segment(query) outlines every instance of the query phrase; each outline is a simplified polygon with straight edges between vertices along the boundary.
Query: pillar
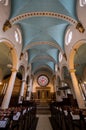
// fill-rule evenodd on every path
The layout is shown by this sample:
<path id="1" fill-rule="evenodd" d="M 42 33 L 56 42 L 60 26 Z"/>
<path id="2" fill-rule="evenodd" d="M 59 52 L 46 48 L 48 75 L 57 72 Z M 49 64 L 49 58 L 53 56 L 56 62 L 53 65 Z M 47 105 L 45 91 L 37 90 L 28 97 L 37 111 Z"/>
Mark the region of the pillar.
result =
<path id="1" fill-rule="evenodd" d="M 57 76 L 55 76 L 54 81 L 54 88 L 56 100 L 57 100 Z"/>
<path id="2" fill-rule="evenodd" d="M 9 107 L 9 105 L 12 93 L 15 81 L 17 70 L 16 69 L 12 69 L 12 73 L 9 81 L 8 87 L 3 100 L 1 107 L 3 109 L 5 109 Z"/>
<path id="3" fill-rule="evenodd" d="M 30 80 L 28 84 L 27 95 L 26 100 L 28 100 L 28 102 L 31 98 L 32 88 L 32 78 L 30 78 Z"/>
<path id="4" fill-rule="evenodd" d="M 54 85 L 55 90 L 54 88 L 55 91 L 55 96 L 57 101 L 57 74 L 58 66 L 59 65 L 55 64 L 55 74 Z"/>
<path id="5" fill-rule="evenodd" d="M 54 90 L 55 97 L 57 100 L 57 76 L 55 74 L 53 79 L 54 83 L 53 81 Z"/>
<path id="6" fill-rule="evenodd" d="M 22 82 L 20 93 L 18 103 L 21 104 L 23 100 L 24 96 L 24 90 L 26 82 L 27 81 L 23 79 Z"/>
<path id="7" fill-rule="evenodd" d="M 75 70 L 73 69 L 71 69 L 70 72 L 72 80 L 75 93 L 76 98 L 78 103 L 79 108 L 86 108 L 85 105 L 85 103 L 82 97 L 79 87 L 77 79 L 75 74 Z"/>

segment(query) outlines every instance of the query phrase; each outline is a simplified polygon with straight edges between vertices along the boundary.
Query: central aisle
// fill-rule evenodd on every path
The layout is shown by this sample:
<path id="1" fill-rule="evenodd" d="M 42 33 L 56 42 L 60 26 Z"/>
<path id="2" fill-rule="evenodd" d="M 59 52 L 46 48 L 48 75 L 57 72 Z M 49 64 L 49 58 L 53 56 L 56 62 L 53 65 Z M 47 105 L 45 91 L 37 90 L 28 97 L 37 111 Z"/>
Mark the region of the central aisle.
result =
<path id="1" fill-rule="evenodd" d="M 36 130 L 53 130 L 49 120 L 50 115 L 38 115 L 36 116 L 40 119 L 38 121 Z"/>

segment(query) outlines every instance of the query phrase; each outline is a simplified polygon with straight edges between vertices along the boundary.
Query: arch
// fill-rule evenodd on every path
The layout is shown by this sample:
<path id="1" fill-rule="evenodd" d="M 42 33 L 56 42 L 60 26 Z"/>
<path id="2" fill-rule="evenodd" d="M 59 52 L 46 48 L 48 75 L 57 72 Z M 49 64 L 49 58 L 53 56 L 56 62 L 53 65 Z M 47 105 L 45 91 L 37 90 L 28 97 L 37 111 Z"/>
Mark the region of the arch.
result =
<path id="1" fill-rule="evenodd" d="M 82 88 L 78 80 L 80 80 L 76 77 L 78 76 L 75 74 L 76 69 L 75 71 L 74 63 L 74 59 L 76 52 L 76 51 L 81 45 L 86 44 L 86 40 L 81 40 L 77 42 L 76 42 L 74 46 L 73 47 L 73 48 L 70 52 L 68 61 L 70 74 L 71 74 L 72 83 L 73 83 L 74 92 L 76 96 L 76 98 L 79 108 L 85 108 L 86 106 L 85 107 L 84 97 L 84 93 L 82 92 Z"/>
<path id="2" fill-rule="evenodd" d="M 33 72 L 34 75 L 38 70 L 40 71 L 44 69 L 46 69 L 53 74 L 54 73 L 51 68 L 47 65 L 42 65 L 44 66 L 40 66 L 36 67 L 34 71 Z"/>
<path id="3" fill-rule="evenodd" d="M 17 71 L 18 69 L 18 58 L 16 49 L 15 49 L 13 44 L 11 43 L 12 42 L 6 39 L 0 39 L 0 43 L 4 43 L 7 47 L 11 49 L 12 58 L 13 64 L 12 69 L 13 71 Z"/>
<path id="4" fill-rule="evenodd" d="M 41 41 L 39 42 L 34 42 L 29 44 L 24 48 L 23 52 L 27 51 L 27 50 L 32 48 L 38 45 L 45 45 L 43 44 L 47 45 L 47 44 L 58 49 L 58 50 L 62 52 L 63 55 L 64 53 L 63 49 L 59 46 L 60 45 L 52 42 L 45 41 Z"/>
<path id="5" fill-rule="evenodd" d="M 77 23 L 77 21 L 71 17 L 68 16 L 63 14 L 52 12 L 29 12 L 22 14 L 15 17 L 11 19 L 10 18 L 10 23 L 13 24 L 21 20 L 33 17 L 46 17 L 57 18 L 62 19 L 74 25 L 78 24 Z"/>
<path id="6" fill-rule="evenodd" d="M 86 44 L 86 40 L 82 40 L 78 41 L 78 42 L 74 44 L 73 48 L 70 52 L 68 62 L 70 72 L 71 71 L 75 71 L 74 68 L 74 58 L 76 51 L 81 45 Z"/>
<path id="7" fill-rule="evenodd" d="M 22 80 L 25 79 L 25 68 L 23 64 L 20 64 L 18 71 L 19 72 L 20 72 L 22 76 Z"/>
<path id="8" fill-rule="evenodd" d="M 57 62 L 50 56 L 48 55 L 39 55 L 41 56 L 36 56 L 36 57 L 32 59 L 31 63 L 41 60 L 44 60 L 42 59 L 49 61 L 51 61 L 55 63 Z"/>

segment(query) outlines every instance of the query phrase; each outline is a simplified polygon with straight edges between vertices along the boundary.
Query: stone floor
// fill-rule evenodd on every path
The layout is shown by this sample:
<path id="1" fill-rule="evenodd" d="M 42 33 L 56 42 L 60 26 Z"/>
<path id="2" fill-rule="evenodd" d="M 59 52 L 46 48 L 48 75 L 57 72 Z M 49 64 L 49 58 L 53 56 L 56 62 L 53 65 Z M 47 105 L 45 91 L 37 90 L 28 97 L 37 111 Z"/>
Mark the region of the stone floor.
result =
<path id="1" fill-rule="evenodd" d="M 36 130 L 53 130 L 49 120 L 50 115 L 46 114 L 48 115 L 39 115 L 41 114 L 37 115 L 37 116 L 39 119 L 37 125 Z"/>

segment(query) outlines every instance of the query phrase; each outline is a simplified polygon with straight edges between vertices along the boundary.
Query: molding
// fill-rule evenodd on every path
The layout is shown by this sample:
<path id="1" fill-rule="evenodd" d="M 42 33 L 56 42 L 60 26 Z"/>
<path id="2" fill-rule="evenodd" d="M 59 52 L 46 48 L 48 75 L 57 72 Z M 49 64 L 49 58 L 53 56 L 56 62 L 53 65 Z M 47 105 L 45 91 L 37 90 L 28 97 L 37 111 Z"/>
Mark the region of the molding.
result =
<path id="1" fill-rule="evenodd" d="M 17 16 L 11 19 L 10 20 L 11 24 L 13 24 L 21 20 L 33 17 L 43 17 L 43 16 L 47 17 L 56 18 L 62 19 L 74 25 L 78 24 L 77 23 L 77 21 L 71 17 L 68 16 L 63 14 L 52 12 L 27 12 L 29 13 L 25 13 Z"/>
<path id="2" fill-rule="evenodd" d="M 75 73 L 76 70 L 74 69 L 70 69 L 69 72 L 71 73 Z"/>
<path id="3" fill-rule="evenodd" d="M 59 44 L 53 42 L 45 41 L 41 41 L 39 42 L 33 42 L 29 44 L 24 48 L 23 52 L 24 52 L 29 49 L 30 49 L 35 46 L 40 45 L 46 44 L 50 46 L 52 46 L 56 48 L 60 51 L 63 53 L 61 54 L 64 54 L 64 50 L 61 48 Z"/>
<path id="4" fill-rule="evenodd" d="M 16 72 L 19 71 L 15 68 L 12 68 L 11 70 L 12 72 Z"/>
<path id="5" fill-rule="evenodd" d="M 55 59 L 52 57 L 48 55 L 42 55 L 38 56 L 38 55 L 30 61 L 31 64 L 35 62 L 36 61 L 40 61 L 44 59 L 44 60 L 51 61 L 51 62 L 56 63 Z"/>

